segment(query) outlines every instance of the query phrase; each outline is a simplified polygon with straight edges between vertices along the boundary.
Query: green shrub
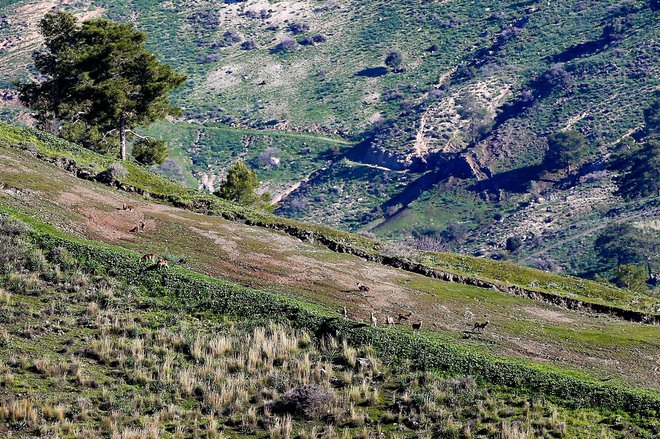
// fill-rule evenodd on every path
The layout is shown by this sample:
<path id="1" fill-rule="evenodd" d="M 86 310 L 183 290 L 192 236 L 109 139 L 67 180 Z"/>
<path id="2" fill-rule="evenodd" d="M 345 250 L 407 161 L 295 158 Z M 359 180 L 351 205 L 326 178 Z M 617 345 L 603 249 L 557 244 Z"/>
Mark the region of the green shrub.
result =
<path id="1" fill-rule="evenodd" d="M 216 193 L 217 196 L 246 206 L 253 206 L 267 209 L 271 207 L 269 201 L 271 196 L 267 193 L 261 195 L 254 193 L 260 183 L 255 172 L 248 168 L 244 162 L 239 161 L 229 169 L 226 179 Z"/>
<path id="2" fill-rule="evenodd" d="M 168 155 L 167 147 L 165 141 L 159 139 L 149 138 L 143 138 L 135 142 L 132 152 L 133 157 L 139 162 L 145 165 L 159 165 L 164 162 Z"/>

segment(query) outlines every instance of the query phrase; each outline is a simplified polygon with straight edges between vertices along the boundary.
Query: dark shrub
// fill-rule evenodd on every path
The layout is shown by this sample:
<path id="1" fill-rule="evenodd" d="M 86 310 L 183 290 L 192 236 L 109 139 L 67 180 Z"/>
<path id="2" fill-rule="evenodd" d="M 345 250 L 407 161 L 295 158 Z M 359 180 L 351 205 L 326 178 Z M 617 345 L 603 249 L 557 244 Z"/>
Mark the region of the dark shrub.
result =
<path id="1" fill-rule="evenodd" d="M 318 34 L 311 37 L 313 42 L 316 44 L 321 44 L 326 42 L 327 40 L 327 38 L 323 35 Z"/>
<path id="2" fill-rule="evenodd" d="M 301 39 L 299 43 L 302 45 L 313 45 L 320 44 L 326 42 L 326 37 L 322 35 L 315 35 L 313 36 L 305 36 L 305 37 Z"/>
<path id="3" fill-rule="evenodd" d="M 511 237 L 507 238 L 506 245 L 506 250 L 513 253 L 516 252 L 522 247 L 523 243 L 522 239 L 520 237 L 514 236 L 515 237 Z"/>
<path id="4" fill-rule="evenodd" d="M 385 59 L 385 65 L 390 68 L 394 71 L 398 71 L 403 63 L 403 56 L 399 51 L 394 51 L 389 53 Z"/>
<path id="5" fill-rule="evenodd" d="M 285 40 L 281 42 L 272 49 L 271 50 L 272 53 L 278 54 L 287 53 L 291 53 L 295 51 L 297 47 L 297 42 L 289 39 L 290 40 Z"/>
<path id="6" fill-rule="evenodd" d="M 545 87 L 552 89 L 558 88 L 559 89 L 566 89 L 571 88 L 574 84 L 574 80 L 563 64 L 556 64 L 544 73 L 542 77 L 542 82 Z"/>
<path id="7" fill-rule="evenodd" d="M 246 50 L 253 50 L 257 49 L 256 43 L 252 40 L 245 40 L 241 45 L 241 49 Z"/>
<path id="8" fill-rule="evenodd" d="M 223 34 L 223 37 L 224 41 L 230 44 L 239 42 L 242 40 L 241 36 L 237 33 L 236 32 L 228 31 Z"/>
<path id="9" fill-rule="evenodd" d="M 294 22 L 290 24 L 289 23 L 288 29 L 292 34 L 297 35 L 304 33 L 310 30 L 310 26 L 309 25 L 305 23 Z"/>

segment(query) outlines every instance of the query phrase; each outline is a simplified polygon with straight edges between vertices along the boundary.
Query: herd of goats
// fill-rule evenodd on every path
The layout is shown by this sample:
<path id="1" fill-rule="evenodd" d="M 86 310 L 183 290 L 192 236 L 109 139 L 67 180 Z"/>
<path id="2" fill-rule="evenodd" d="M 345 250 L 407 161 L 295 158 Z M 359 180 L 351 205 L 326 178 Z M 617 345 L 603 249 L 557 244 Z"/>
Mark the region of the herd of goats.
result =
<path id="1" fill-rule="evenodd" d="M 405 322 L 410 322 L 412 328 L 414 332 L 418 332 L 422 330 L 423 321 L 413 322 L 410 320 L 414 312 L 408 312 L 406 313 L 399 313 L 397 317 L 387 315 L 384 322 L 386 326 L 391 326 Z M 162 269 L 169 268 L 169 263 L 167 258 L 162 258 L 153 253 L 146 253 L 141 258 L 141 262 L 150 264 L 155 269 Z M 483 322 L 475 322 L 471 332 L 477 331 L 481 332 L 489 325 L 489 321 Z M 146 224 L 141 220 L 138 225 L 129 230 L 132 233 L 139 233 L 145 230 Z M 372 291 L 370 287 L 357 281 L 356 284 L 359 292 L 367 292 Z M 370 316 L 371 322 L 371 326 L 377 327 L 379 322 L 376 314 L 372 311 Z M 134 211 L 138 207 L 131 205 L 124 204 L 117 210 L 130 211 Z M 348 318 L 348 312 L 346 307 L 344 306 L 341 311 L 344 318 Z"/>
<path id="2" fill-rule="evenodd" d="M 413 314 L 413 311 L 405 313 L 399 313 L 397 317 L 387 315 L 384 322 L 386 326 L 392 326 L 396 324 L 400 324 L 403 322 L 410 322 L 414 332 L 418 332 L 422 329 L 423 321 L 414 322 L 410 321 Z M 489 321 L 483 322 L 475 322 L 471 332 L 477 331 L 482 332 L 489 325 Z M 372 311 L 370 315 L 371 322 L 371 326 L 377 327 L 379 322 L 376 314 Z M 359 282 L 355 282 L 360 292 L 369 292 L 371 288 Z M 344 306 L 341 311 L 344 318 L 348 318 L 348 312 L 346 307 Z"/>

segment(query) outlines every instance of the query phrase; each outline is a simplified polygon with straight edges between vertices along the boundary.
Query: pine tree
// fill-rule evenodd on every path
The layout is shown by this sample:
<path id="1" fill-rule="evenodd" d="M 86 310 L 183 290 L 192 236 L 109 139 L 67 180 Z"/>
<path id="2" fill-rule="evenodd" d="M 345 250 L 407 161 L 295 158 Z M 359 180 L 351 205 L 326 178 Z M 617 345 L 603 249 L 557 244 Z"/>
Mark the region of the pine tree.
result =
<path id="1" fill-rule="evenodd" d="M 578 163 L 585 156 L 586 142 L 584 137 L 580 132 L 573 130 L 564 131 L 558 132 L 548 137 L 548 143 L 549 147 L 545 157 L 546 165 L 552 170 L 568 169 L 569 174 L 571 170 L 571 165 Z"/>
<path id="2" fill-rule="evenodd" d="M 146 137 L 148 138 L 142 138 L 135 142 L 132 152 L 133 157 L 139 162 L 145 165 L 159 165 L 163 163 L 167 157 L 167 147 L 164 141 L 157 139 Z"/>
<path id="3" fill-rule="evenodd" d="M 656 140 L 648 140 L 640 148 L 633 148 L 617 156 L 611 160 L 609 165 L 610 169 L 618 171 L 619 175 L 613 177 L 618 189 L 617 193 L 627 199 L 641 198 L 651 196 L 660 196 L 660 141 Z"/>
<path id="4" fill-rule="evenodd" d="M 59 129 L 61 136 L 96 149 L 105 150 L 119 146 L 121 159 L 126 159 L 126 138 L 133 128 L 180 112 L 169 100 L 167 94 L 185 82 L 185 77 L 177 73 L 168 65 L 162 63 L 145 47 L 146 35 L 131 24 L 102 19 L 89 20 L 80 24 L 73 15 L 62 12 L 46 14 L 40 24 L 40 30 L 45 42 L 44 48 L 34 53 L 35 66 L 41 75 L 40 79 L 19 85 L 20 100 L 35 111 L 39 120 L 60 125 Z"/>
<path id="5" fill-rule="evenodd" d="M 244 205 L 268 209 L 272 208 L 269 202 L 270 194 L 259 195 L 254 192 L 260 185 L 256 172 L 252 171 L 244 162 L 239 161 L 228 170 L 227 176 L 225 181 L 216 193 L 217 196 Z"/>

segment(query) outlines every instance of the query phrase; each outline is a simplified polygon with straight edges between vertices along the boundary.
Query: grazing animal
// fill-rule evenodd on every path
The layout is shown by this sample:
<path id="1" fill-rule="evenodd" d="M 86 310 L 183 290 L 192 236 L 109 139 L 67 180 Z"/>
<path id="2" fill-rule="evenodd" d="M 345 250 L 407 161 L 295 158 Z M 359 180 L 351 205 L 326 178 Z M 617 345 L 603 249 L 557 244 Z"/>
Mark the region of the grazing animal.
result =
<path id="1" fill-rule="evenodd" d="M 141 221 L 139 224 L 131 229 L 130 232 L 135 233 L 141 232 L 145 230 L 146 223 L 145 225 L 145 223 Z"/>
<path id="2" fill-rule="evenodd" d="M 348 314 L 346 306 L 343 306 L 342 309 L 342 314 L 345 319 L 349 318 L 348 317 Z"/>
<path id="3" fill-rule="evenodd" d="M 166 258 L 162 258 L 158 263 L 158 269 L 167 268 L 169 268 L 169 264 L 167 259 Z"/>
<path id="4" fill-rule="evenodd" d="M 377 318 L 373 312 L 371 314 L 371 325 L 376 328 L 378 323 Z"/>
<path id="5" fill-rule="evenodd" d="M 482 323 L 480 322 L 476 322 L 473 327 L 473 333 L 475 330 L 479 330 L 479 332 L 481 332 L 488 326 L 489 322 L 490 321 L 486 321 Z"/>
<path id="6" fill-rule="evenodd" d="M 412 328 L 415 332 L 419 332 L 420 331 L 422 327 L 423 321 L 418 322 L 420 323 L 412 323 Z"/>
<path id="7" fill-rule="evenodd" d="M 401 322 L 402 320 L 407 321 L 409 320 L 413 313 L 411 312 L 407 312 L 409 313 L 399 313 L 398 316 L 398 321 Z"/>
<path id="8" fill-rule="evenodd" d="M 152 253 L 149 253 L 142 256 L 141 259 L 142 262 L 147 262 L 154 263 L 157 261 L 158 257 L 156 254 Z"/>
<path id="9" fill-rule="evenodd" d="M 395 324 L 395 320 L 394 317 L 388 315 L 386 318 L 386 324 L 389 325 L 393 325 Z"/>
<path id="10" fill-rule="evenodd" d="M 136 206 L 124 204 L 123 203 L 122 210 L 127 211 L 132 211 L 136 209 Z"/>
<path id="11" fill-rule="evenodd" d="M 369 292 L 371 288 L 366 285 L 359 283 L 361 282 L 356 282 L 356 284 L 358 287 L 359 291 L 365 292 Z"/>

